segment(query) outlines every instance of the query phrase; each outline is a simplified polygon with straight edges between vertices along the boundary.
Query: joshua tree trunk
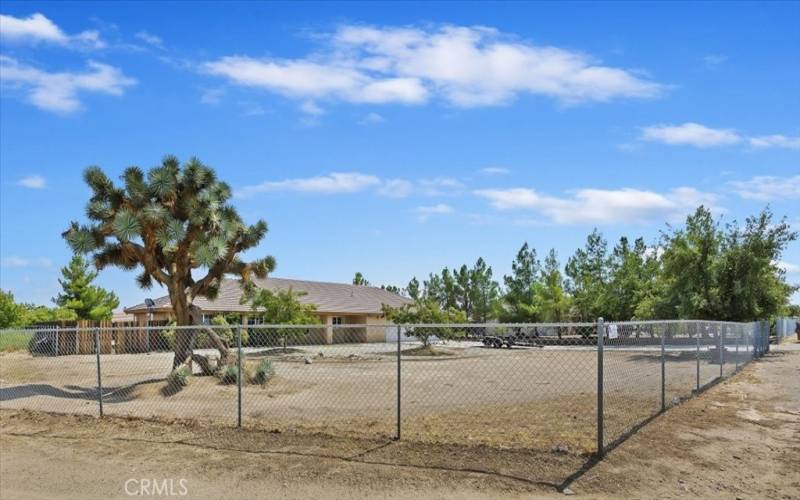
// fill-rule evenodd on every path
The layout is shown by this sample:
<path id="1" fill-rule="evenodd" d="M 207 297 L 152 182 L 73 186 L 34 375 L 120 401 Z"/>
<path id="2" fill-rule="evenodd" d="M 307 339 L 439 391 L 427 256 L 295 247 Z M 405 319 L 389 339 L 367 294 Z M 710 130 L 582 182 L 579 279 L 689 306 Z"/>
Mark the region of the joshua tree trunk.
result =
<path id="1" fill-rule="evenodd" d="M 208 359 L 204 356 L 192 353 L 197 335 L 201 330 L 207 334 L 215 348 L 219 351 L 219 367 L 227 364 L 229 360 L 229 351 L 228 347 L 212 328 L 202 324 L 202 319 L 198 308 L 189 303 L 185 292 L 181 290 L 170 290 L 170 296 L 176 320 L 177 326 L 181 327 L 192 326 L 197 326 L 197 328 L 176 328 L 173 364 L 173 370 L 182 365 L 196 361 L 200 366 L 203 373 L 208 375 L 212 371 Z"/>

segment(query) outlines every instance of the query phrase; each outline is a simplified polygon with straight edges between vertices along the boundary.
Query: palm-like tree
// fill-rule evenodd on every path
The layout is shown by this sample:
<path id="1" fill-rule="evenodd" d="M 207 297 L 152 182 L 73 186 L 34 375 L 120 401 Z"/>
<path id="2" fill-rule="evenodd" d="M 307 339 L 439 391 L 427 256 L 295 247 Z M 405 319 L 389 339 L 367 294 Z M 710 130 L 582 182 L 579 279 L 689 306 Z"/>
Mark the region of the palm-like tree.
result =
<path id="1" fill-rule="evenodd" d="M 275 268 L 275 259 L 270 256 L 250 262 L 241 261 L 239 254 L 258 245 L 267 232 L 267 223 L 262 220 L 247 226 L 228 202 L 231 197 L 231 187 L 218 179 L 213 169 L 193 158 L 181 165 L 175 156 L 166 156 L 160 165 L 145 172 L 137 166 L 127 168 L 121 177 L 124 186 L 118 188 L 99 167 L 88 167 L 83 177 L 93 192 L 86 209 L 89 224 L 73 222 L 63 236 L 76 254 L 91 254 L 98 271 L 108 266 L 142 270 L 136 280 L 142 288 L 148 289 L 156 282 L 167 288 L 177 324 L 181 326 L 201 323 L 198 312 L 192 301 L 198 297 L 215 298 L 225 274 L 236 274 L 245 290 L 253 290 L 252 276 L 264 277 Z M 198 329 L 177 329 L 173 368 L 193 359 L 192 348 Z M 227 362 L 227 345 L 209 328 L 207 332 L 220 351 L 221 362 Z M 195 279 L 195 271 L 203 276 Z"/>

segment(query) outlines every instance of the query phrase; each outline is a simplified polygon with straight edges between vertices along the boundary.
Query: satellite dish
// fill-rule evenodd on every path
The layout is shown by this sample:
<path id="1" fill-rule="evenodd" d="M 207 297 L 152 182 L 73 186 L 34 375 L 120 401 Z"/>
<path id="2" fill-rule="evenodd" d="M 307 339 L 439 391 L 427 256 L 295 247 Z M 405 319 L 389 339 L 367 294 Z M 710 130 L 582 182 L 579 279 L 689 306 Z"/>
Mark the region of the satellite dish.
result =
<path id="1" fill-rule="evenodd" d="M 155 303 L 152 299 L 148 298 L 146 298 L 144 302 L 148 309 L 152 309 L 155 307 Z"/>

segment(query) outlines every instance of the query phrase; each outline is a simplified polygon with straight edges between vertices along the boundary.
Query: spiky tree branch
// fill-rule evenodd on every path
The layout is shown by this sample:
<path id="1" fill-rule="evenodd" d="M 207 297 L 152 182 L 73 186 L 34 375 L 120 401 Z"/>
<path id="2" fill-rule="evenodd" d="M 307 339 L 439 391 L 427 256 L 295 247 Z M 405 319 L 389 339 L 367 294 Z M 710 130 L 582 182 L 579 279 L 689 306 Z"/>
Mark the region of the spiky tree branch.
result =
<path id="1" fill-rule="evenodd" d="M 138 167 L 127 167 L 121 177 L 124 186 L 118 188 L 99 167 L 88 167 L 84 174 L 84 179 L 93 192 L 85 209 L 89 224 L 72 223 L 63 236 L 76 254 L 91 254 L 97 269 L 114 266 L 129 270 L 139 269 L 138 284 L 147 290 L 154 282 L 167 287 L 178 325 L 194 324 L 192 302 L 198 297 L 215 298 L 223 276 L 235 273 L 246 290 L 252 289 L 252 276 L 264 277 L 275 268 L 275 261 L 272 256 L 245 263 L 238 257 L 241 253 L 258 245 L 268 231 L 267 224 L 262 219 L 248 227 L 229 203 L 231 191 L 227 184 L 218 180 L 214 171 L 193 157 L 182 165 L 175 156 L 166 156 L 160 165 L 145 172 Z M 175 366 L 189 357 L 193 337 L 176 339 Z M 203 272 L 202 278 L 194 279 L 193 272 Z M 226 347 L 220 340 L 220 350 Z"/>

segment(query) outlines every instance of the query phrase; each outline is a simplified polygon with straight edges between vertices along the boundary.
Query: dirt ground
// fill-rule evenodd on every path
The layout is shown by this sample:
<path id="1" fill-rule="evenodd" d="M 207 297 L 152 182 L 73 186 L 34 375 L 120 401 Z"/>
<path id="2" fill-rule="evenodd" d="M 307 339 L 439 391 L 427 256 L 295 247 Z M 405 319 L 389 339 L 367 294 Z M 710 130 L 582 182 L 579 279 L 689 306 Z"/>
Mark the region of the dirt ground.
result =
<path id="1" fill-rule="evenodd" d="M 734 376 L 655 418 L 598 462 L 580 454 L 482 446 L 478 444 L 433 444 L 410 440 L 397 442 L 376 437 L 335 437 L 288 430 L 277 431 L 243 430 L 177 421 L 172 423 L 114 418 L 99 419 L 84 415 L 57 415 L 6 409 L 0 412 L 0 497 L 5 499 L 54 498 L 127 498 L 132 491 L 141 493 L 142 480 L 172 481 L 173 492 L 180 494 L 183 484 L 190 498 L 283 498 L 498 498 L 563 497 L 562 491 L 590 498 L 800 498 L 800 383 L 800 344 L 777 349 Z"/>
<path id="2" fill-rule="evenodd" d="M 447 348 L 452 355 L 433 357 L 405 356 L 402 365 L 402 433 L 405 438 L 428 443 L 473 444 L 545 451 L 557 447 L 581 456 L 596 449 L 596 390 L 597 356 L 593 347 L 495 350 L 470 345 Z M 322 432 L 339 436 L 384 439 L 396 434 L 397 368 L 393 345 L 363 344 L 310 347 L 284 355 L 278 350 L 248 352 L 247 362 L 253 364 L 266 357 L 273 361 L 276 377 L 264 386 L 245 386 L 243 396 L 243 425 L 254 429 Z M 200 419 L 231 427 L 237 419 L 237 387 L 221 385 L 215 377 L 192 377 L 187 387 L 175 394 L 164 395 L 164 377 L 171 367 L 171 353 L 101 355 L 105 415 L 165 419 Z M 0 355 L 0 408 L 97 415 L 96 364 L 95 356 L 32 357 L 24 352 Z M 606 440 L 607 444 L 661 410 L 660 349 L 646 348 L 637 350 L 609 349 L 605 352 Z M 697 382 L 695 352 L 690 350 L 667 352 L 666 400 L 670 404 L 692 394 Z M 700 365 L 700 382 L 702 386 L 715 380 L 721 371 L 704 350 Z M 723 367 L 726 376 L 735 369 L 734 358 Z"/>

